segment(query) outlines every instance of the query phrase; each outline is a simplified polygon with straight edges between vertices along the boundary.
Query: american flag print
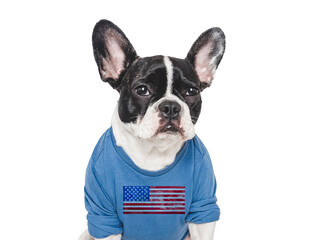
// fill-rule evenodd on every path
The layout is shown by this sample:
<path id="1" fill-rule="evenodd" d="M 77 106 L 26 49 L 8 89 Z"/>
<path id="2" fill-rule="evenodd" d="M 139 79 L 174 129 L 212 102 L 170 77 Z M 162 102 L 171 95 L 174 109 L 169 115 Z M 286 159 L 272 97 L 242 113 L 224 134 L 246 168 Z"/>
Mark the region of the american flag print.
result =
<path id="1" fill-rule="evenodd" d="M 185 186 L 123 186 L 123 213 L 126 214 L 185 214 Z"/>

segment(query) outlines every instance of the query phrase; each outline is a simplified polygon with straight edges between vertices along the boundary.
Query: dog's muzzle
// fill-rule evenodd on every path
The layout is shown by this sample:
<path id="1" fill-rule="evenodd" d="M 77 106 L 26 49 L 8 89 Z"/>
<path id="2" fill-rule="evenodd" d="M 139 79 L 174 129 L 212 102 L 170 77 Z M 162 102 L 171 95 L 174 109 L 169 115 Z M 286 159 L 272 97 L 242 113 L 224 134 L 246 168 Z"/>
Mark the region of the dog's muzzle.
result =
<path id="1" fill-rule="evenodd" d="M 179 132 L 182 133 L 182 130 L 179 125 L 180 125 L 180 117 L 181 107 L 177 102 L 173 101 L 164 101 L 158 106 L 159 112 L 161 118 L 160 122 L 159 131 L 157 132 L 166 133 L 175 133 Z"/>

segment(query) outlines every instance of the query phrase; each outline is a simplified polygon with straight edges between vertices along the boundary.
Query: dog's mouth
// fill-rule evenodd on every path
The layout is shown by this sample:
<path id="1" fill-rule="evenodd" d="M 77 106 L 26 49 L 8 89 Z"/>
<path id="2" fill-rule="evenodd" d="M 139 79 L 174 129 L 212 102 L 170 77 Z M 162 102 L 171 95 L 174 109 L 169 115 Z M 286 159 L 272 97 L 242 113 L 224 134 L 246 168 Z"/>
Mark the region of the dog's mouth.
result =
<path id="1" fill-rule="evenodd" d="M 175 127 L 177 126 L 170 124 L 165 125 L 164 127 L 160 128 L 160 131 L 158 132 L 164 133 L 169 132 L 176 133 L 174 132 L 179 132 L 179 128 Z"/>
<path id="2" fill-rule="evenodd" d="M 164 123 L 165 124 L 160 124 L 159 128 L 157 132 L 158 133 L 175 134 L 179 133 L 182 134 L 183 134 L 183 131 L 181 127 L 179 127 L 179 122 L 174 120 L 169 120 Z"/>

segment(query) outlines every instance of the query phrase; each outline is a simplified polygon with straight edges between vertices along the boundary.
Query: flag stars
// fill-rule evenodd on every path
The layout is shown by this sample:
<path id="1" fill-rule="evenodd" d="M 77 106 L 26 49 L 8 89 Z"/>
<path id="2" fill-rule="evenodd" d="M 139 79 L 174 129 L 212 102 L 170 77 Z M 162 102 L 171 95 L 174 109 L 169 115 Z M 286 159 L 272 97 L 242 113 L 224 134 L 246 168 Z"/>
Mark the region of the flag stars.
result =
<path id="1" fill-rule="evenodd" d="M 131 201 L 129 202 L 136 201 L 149 201 L 149 187 L 147 186 L 124 186 L 123 189 L 123 197 L 124 201 Z"/>

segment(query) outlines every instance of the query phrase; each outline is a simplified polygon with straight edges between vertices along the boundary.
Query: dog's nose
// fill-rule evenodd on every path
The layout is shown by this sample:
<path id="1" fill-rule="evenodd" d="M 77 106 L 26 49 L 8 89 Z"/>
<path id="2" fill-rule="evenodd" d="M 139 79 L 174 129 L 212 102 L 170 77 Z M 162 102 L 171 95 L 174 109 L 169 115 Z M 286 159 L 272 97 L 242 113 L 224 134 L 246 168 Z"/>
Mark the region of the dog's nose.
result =
<path id="1" fill-rule="evenodd" d="M 177 102 L 169 101 L 165 101 L 159 105 L 159 109 L 163 115 L 164 117 L 174 119 L 178 117 L 180 110 L 181 112 L 181 107 Z"/>

